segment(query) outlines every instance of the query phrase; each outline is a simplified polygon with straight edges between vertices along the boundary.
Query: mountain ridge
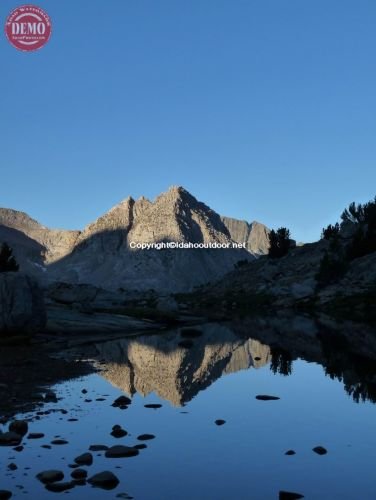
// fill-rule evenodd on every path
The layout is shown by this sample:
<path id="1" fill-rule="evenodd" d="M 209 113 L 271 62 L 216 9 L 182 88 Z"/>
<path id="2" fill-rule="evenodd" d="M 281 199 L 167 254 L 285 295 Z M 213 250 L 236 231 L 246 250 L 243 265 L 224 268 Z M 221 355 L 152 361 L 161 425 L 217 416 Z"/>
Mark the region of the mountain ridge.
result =
<path id="1" fill-rule="evenodd" d="M 252 260 L 255 256 L 266 252 L 268 229 L 260 223 L 250 223 L 221 216 L 180 186 L 173 186 L 152 201 L 142 197 L 136 200 L 129 196 L 87 225 L 82 231 L 58 230 L 48 228 L 26 214 L 12 209 L 0 209 L 0 242 L 5 241 L 12 246 L 23 270 L 42 277 L 48 281 L 61 281 L 76 283 L 89 283 L 110 288 L 128 286 L 139 289 L 150 288 L 169 290 L 184 290 L 217 278 L 232 269 L 239 260 Z M 131 245 L 159 243 L 157 242 L 183 242 L 228 245 L 228 249 L 164 250 L 132 251 Z M 26 239 L 21 247 L 14 231 L 22 233 Z M 234 242 L 247 244 L 245 249 L 232 248 Z M 34 245 L 35 241 L 40 247 L 39 255 Z"/>

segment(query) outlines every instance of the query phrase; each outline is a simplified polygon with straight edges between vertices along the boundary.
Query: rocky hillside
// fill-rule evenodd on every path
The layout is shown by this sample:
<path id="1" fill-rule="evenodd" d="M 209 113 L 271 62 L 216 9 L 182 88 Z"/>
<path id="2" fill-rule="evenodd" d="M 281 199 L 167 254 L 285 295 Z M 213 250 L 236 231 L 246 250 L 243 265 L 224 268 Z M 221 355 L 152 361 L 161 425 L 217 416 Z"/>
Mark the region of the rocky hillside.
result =
<path id="1" fill-rule="evenodd" d="M 268 243 L 268 229 L 257 223 L 250 224 L 220 216 L 181 187 L 173 187 L 152 201 L 142 197 L 138 200 L 128 197 L 81 231 L 50 230 L 23 213 L 8 209 L 0 209 L 0 242 L 5 241 L 12 247 L 22 270 L 40 277 L 44 282 L 61 281 L 72 283 L 87 283 L 111 289 L 123 288 L 141 290 L 151 289 L 167 291 L 189 290 L 198 285 L 212 281 L 232 270 L 238 261 L 251 260 L 257 255 L 265 253 Z M 139 244 L 170 242 L 204 244 L 213 243 L 230 246 L 235 242 L 246 243 L 246 249 L 231 248 L 221 249 L 138 249 Z"/>
<path id="2" fill-rule="evenodd" d="M 42 225 L 27 215 L 26 213 L 10 209 L 0 208 L 0 243 L 4 241 L 8 243 L 13 249 L 16 258 L 20 265 L 22 270 L 31 274 L 39 274 L 43 270 L 45 266 L 57 261 L 72 252 L 80 233 L 79 231 L 71 231 L 50 229 Z"/>

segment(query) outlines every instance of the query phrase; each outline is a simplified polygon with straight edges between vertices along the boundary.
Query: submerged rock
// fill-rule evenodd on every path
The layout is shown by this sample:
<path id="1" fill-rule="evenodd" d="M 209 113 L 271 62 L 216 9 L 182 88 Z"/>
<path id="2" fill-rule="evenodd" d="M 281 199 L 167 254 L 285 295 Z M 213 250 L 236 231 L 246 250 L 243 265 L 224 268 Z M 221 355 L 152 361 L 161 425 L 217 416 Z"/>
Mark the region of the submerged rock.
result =
<path id="1" fill-rule="evenodd" d="M 293 450 L 289 450 L 285 452 L 285 455 L 294 455 L 297 453 Z"/>
<path id="2" fill-rule="evenodd" d="M 160 404 L 145 404 L 144 406 L 145 408 L 156 409 L 160 408 L 163 406 Z"/>
<path id="3" fill-rule="evenodd" d="M 88 482 L 93 485 L 91 486 L 97 487 L 108 490 L 111 490 L 115 488 L 119 484 L 119 480 L 112 472 L 108 471 L 103 471 L 103 472 L 96 474 L 89 479 Z"/>
<path id="4" fill-rule="evenodd" d="M 215 419 L 215 423 L 217 426 L 221 426 L 225 424 L 226 422 L 225 420 L 221 419 L 217 419 L 216 421 Z"/>

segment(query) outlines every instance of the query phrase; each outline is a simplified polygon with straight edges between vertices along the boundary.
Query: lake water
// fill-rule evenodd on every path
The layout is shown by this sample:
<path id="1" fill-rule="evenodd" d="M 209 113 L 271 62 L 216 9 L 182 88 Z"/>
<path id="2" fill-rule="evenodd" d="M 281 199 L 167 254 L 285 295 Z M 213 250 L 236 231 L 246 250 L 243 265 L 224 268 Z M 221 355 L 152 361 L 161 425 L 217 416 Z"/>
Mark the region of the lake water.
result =
<path id="1" fill-rule="evenodd" d="M 23 439 L 24 450 L 19 453 L 8 447 L 0 447 L 2 474 L 0 489 L 11 489 L 14 498 L 53 498 L 59 494 L 75 499 L 107 499 L 125 493 L 136 499 L 168 500 L 173 499 L 277 499 L 281 490 L 301 493 L 306 499 L 376 499 L 376 407 L 374 401 L 376 374 L 374 361 L 338 347 L 336 343 L 325 343 L 308 329 L 300 335 L 284 337 L 283 330 L 262 332 L 246 325 L 229 326 L 209 324 L 198 327 L 201 333 L 196 339 L 193 332 L 172 331 L 163 334 L 97 343 L 86 350 L 86 355 L 101 360 L 104 371 L 54 386 L 59 402 L 45 405 L 41 410 L 67 410 L 66 415 L 56 411 L 35 420 L 36 410 L 19 418 L 30 418 L 29 431 L 45 433 L 45 437 L 37 440 Z M 46 469 L 61 469 L 68 481 L 73 469 L 68 467 L 76 456 L 88 451 L 90 445 L 140 444 L 137 437 L 145 433 L 156 435 L 135 458 L 106 459 L 103 452 L 93 452 L 95 462 L 87 468 L 89 476 L 105 470 L 113 471 L 121 482 L 116 488 L 109 491 L 85 485 L 58 494 L 47 491 L 34 475 Z M 122 393 L 132 397 L 132 403 L 125 411 L 110 405 Z M 120 424 L 129 434 L 118 440 L 110 435 L 114 424 Z M 69 442 L 46 449 L 40 445 L 50 444 L 56 435 Z M 279 396 L 279 400 L 263 401 L 256 399 L 257 394 Z M 324 446 L 328 453 L 320 456 L 311 450 L 317 446 Z M 149 403 L 159 403 L 163 407 L 156 409 L 144 408 Z M 6 470 L 9 463 L 17 463 L 18 470 Z M 217 419 L 225 419 L 225 425 L 215 425 Z M 287 450 L 295 450 L 295 455 L 285 455 Z"/>

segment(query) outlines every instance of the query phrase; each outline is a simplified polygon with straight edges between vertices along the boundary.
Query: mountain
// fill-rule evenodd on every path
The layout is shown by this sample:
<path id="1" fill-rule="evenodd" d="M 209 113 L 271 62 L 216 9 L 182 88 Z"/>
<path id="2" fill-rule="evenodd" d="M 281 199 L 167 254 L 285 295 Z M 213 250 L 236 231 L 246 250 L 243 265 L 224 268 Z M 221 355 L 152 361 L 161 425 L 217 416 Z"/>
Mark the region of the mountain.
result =
<path id="1" fill-rule="evenodd" d="M 151 202 L 143 197 L 137 200 L 128 197 L 81 231 L 49 230 L 22 212 L 6 209 L 0 209 L 0 241 L 7 241 L 13 248 L 22 270 L 36 274 L 46 281 L 63 281 L 69 283 L 86 283 L 110 289 L 123 288 L 141 290 L 151 289 L 167 291 L 186 291 L 198 285 L 213 281 L 232 269 L 239 260 L 253 260 L 255 255 L 265 253 L 268 230 L 261 224 L 244 222 L 222 217 L 181 187 L 174 186 Z M 169 242 L 225 245 L 230 248 L 194 248 L 139 249 L 139 245 Z M 233 248 L 234 242 L 245 243 L 247 249 Z"/>
<path id="2" fill-rule="evenodd" d="M 266 226 L 256 221 L 249 223 L 245 221 L 222 216 L 221 219 L 228 230 L 232 239 L 237 242 L 246 243 L 247 250 L 253 254 L 258 255 L 264 255 L 268 253 L 269 245 L 269 240 L 268 238 L 270 231 Z"/>
<path id="3" fill-rule="evenodd" d="M 6 242 L 12 247 L 15 256 L 22 270 L 31 274 L 39 274 L 44 270 L 45 266 L 57 261 L 72 252 L 80 232 L 78 231 L 73 231 L 49 229 L 27 215 L 26 213 L 10 209 L 0 208 L 0 242 Z"/>

